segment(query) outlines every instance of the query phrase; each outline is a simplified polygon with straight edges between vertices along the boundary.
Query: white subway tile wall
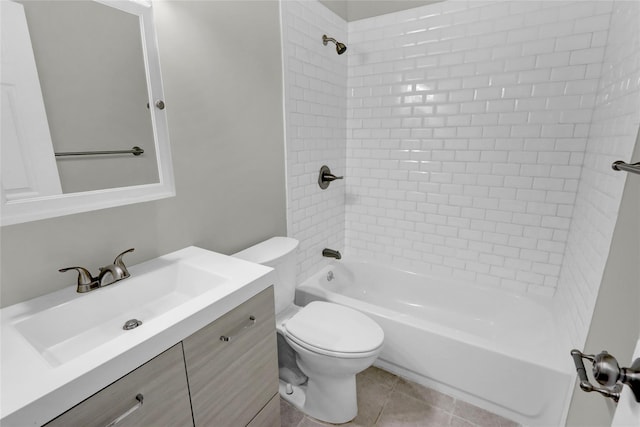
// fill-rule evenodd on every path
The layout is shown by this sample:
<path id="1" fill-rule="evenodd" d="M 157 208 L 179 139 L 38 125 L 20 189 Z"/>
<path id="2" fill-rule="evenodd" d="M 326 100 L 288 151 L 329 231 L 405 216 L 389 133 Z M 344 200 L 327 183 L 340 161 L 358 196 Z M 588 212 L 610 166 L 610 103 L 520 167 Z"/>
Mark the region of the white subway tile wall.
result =
<path id="1" fill-rule="evenodd" d="M 319 254 L 323 247 L 345 248 L 349 254 L 405 265 L 409 263 L 434 272 L 507 289 L 552 295 L 573 345 L 580 347 L 584 343 L 609 249 L 626 174 L 610 170 L 611 161 L 630 158 L 640 121 L 640 40 L 637 33 L 640 3 L 633 1 L 448 1 L 348 24 L 315 1 L 282 1 L 287 136 L 288 234 L 301 240 L 298 280 L 302 281 L 327 263 Z M 323 163 L 347 178 L 323 192 L 316 186 L 317 171 Z M 326 33 L 348 43 L 347 55 L 337 56 L 332 46 L 321 46 L 320 36 Z"/>
<path id="2" fill-rule="evenodd" d="M 300 240 L 298 255 L 298 284 L 327 264 L 327 259 L 321 256 L 322 249 L 326 247 L 343 251 L 344 245 L 345 203 L 345 181 L 333 182 L 326 191 L 320 189 L 317 182 L 320 167 L 326 163 L 336 175 L 345 175 L 346 155 L 346 113 L 347 55 L 338 56 L 334 45 L 322 46 L 322 35 L 325 34 L 345 43 L 347 38 L 347 23 L 317 1 L 281 1 L 285 100 L 287 173 L 288 235 Z"/>
<path id="3" fill-rule="evenodd" d="M 615 1 L 609 35 L 605 51 L 604 65 L 596 97 L 596 103 L 587 144 L 582 174 L 571 226 L 556 300 L 559 313 L 563 315 L 573 345 L 581 349 L 585 342 L 608 255 L 620 205 L 625 179 L 638 179 L 625 173 L 611 170 L 611 162 L 618 160 L 630 161 L 640 126 L 640 36 L 637 31 L 640 20 L 640 1 Z"/>
<path id="4" fill-rule="evenodd" d="M 549 295 L 555 294 L 567 244 L 604 55 L 613 2 L 592 1 L 448 1 L 349 23 L 347 134 L 346 246 L 349 254 L 401 264 L 411 263 L 436 273 L 512 290 Z"/>

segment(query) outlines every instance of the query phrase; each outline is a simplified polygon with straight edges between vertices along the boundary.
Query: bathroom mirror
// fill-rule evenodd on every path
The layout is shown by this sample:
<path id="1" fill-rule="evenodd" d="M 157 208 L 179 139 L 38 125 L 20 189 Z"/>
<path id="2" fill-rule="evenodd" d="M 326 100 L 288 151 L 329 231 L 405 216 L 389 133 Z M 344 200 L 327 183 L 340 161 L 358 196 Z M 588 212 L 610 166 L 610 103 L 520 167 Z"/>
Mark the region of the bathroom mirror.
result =
<path id="1" fill-rule="evenodd" d="M 151 2 L 144 0 L 78 0 L 58 1 L 16 0 L 1 2 L 2 80 L 0 153 L 2 172 L 0 224 L 7 225 L 168 197 L 175 195 L 165 107 Z"/>

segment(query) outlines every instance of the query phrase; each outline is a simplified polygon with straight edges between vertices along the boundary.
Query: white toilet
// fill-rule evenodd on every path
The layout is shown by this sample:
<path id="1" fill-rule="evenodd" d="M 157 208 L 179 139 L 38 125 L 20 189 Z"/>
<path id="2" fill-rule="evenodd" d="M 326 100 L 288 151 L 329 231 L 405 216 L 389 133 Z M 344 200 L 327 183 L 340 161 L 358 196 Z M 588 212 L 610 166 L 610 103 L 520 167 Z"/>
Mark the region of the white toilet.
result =
<path id="1" fill-rule="evenodd" d="M 360 312 L 334 303 L 315 301 L 304 307 L 294 306 L 296 257 L 297 240 L 285 237 L 274 237 L 233 255 L 239 258 L 273 267 L 277 276 L 274 286 L 277 331 L 294 351 L 298 367 L 308 378 L 306 384 L 295 386 L 286 383 L 281 379 L 281 396 L 310 416 L 329 423 L 346 423 L 357 416 L 356 386 L 355 375 L 370 366 L 380 353 L 384 339 L 384 333 L 378 324 Z"/>

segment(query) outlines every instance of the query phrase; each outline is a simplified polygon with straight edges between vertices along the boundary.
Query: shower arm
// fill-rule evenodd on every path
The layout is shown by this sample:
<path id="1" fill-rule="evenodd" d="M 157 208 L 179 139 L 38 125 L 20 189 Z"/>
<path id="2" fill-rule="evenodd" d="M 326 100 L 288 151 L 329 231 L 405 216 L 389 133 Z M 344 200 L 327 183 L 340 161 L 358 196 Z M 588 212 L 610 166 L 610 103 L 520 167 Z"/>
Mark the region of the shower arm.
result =
<path id="1" fill-rule="evenodd" d="M 323 41 L 323 45 L 325 45 L 325 47 L 328 43 L 330 41 L 337 44 L 338 43 L 337 40 L 331 37 L 329 37 L 325 35 L 324 34 L 322 39 Z"/>

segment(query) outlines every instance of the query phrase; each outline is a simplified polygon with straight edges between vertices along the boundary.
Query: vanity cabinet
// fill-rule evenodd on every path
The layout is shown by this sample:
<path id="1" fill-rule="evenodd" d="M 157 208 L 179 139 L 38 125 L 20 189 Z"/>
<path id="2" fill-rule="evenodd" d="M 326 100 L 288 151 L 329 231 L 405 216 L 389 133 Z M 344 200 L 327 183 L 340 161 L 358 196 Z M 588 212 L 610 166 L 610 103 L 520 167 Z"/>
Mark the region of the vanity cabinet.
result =
<path id="1" fill-rule="evenodd" d="M 272 407 L 264 407 L 278 394 L 278 375 L 273 288 L 269 288 L 226 314 L 214 322 L 184 340 L 184 352 L 194 417 L 195 427 L 222 426 L 245 426 L 264 408 L 268 411 Z M 279 402 L 278 404 L 278 417 L 271 417 L 278 422 L 255 424 L 262 426 L 279 426 Z M 220 337 L 227 337 L 226 341 Z"/>
<path id="2" fill-rule="evenodd" d="M 150 426 L 192 426 L 192 420 L 186 374 L 184 367 L 182 344 L 179 343 L 97 393 L 48 423 L 46 427 L 93 426 L 115 425 L 112 423 L 120 417 L 117 427 Z M 142 405 L 135 397 L 142 396 Z"/>
<path id="3" fill-rule="evenodd" d="M 269 402 L 253 419 L 246 427 L 281 427 L 280 410 L 280 398 L 279 394 L 275 394 Z"/>
<path id="4" fill-rule="evenodd" d="M 273 287 L 269 287 L 260 293 L 159 355 L 46 424 L 47 427 L 90 426 L 166 426 L 227 427 L 280 427 L 277 359 Z"/>

